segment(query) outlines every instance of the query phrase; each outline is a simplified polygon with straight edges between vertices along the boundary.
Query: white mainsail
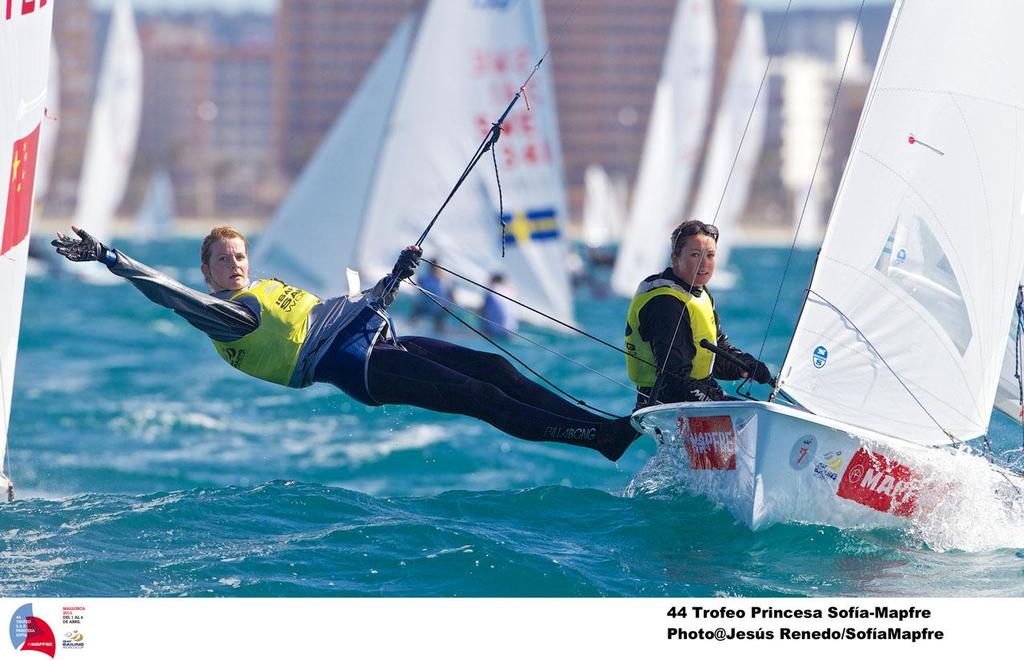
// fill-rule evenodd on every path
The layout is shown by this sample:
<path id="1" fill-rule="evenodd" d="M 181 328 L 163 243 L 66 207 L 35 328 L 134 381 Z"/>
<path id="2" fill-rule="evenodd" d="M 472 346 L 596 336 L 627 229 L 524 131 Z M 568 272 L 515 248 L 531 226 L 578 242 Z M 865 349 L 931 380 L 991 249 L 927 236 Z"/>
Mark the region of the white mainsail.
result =
<path id="1" fill-rule="evenodd" d="M 704 135 L 713 77 L 716 31 L 711 0 L 680 0 L 673 22 L 661 75 L 657 85 L 641 161 L 634 190 L 629 222 L 611 278 L 612 289 L 619 295 L 632 296 L 641 279 L 667 266 L 670 251 L 669 238 L 673 227 L 683 220 Z"/>
<path id="2" fill-rule="evenodd" d="M 344 268 L 355 264 L 369 282 L 390 270 L 400 248 L 415 241 L 439 207 L 487 131 L 546 49 L 543 13 L 538 0 L 486 3 L 434 1 L 423 11 L 410 54 L 405 27 L 400 28 L 286 201 L 256 253 L 257 260 L 265 254 L 275 273 L 326 296 L 346 292 Z M 497 271 L 520 293 L 523 302 L 565 321 L 572 318 L 571 294 L 565 266 L 566 207 L 554 94 L 547 65 L 537 70 L 527 89 L 529 106 L 521 99 L 507 119 L 497 150 L 502 199 L 506 218 L 505 257 L 501 260 L 502 234 L 498 215 L 499 195 L 489 155 L 479 164 L 443 213 L 424 244 L 425 254 L 470 278 L 486 282 Z M 310 233 L 296 216 L 332 213 L 318 224 L 318 231 Z M 339 201 L 314 205 L 315 199 Z M 522 319 L 547 326 L 541 319 Z"/>
<path id="3" fill-rule="evenodd" d="M 582 238 L 585 245 L 591 248 L 607 247 L 618 242 L 622 235 L 626 212 L 626 194 L 624 182 L 613 180 L 602 166 L 594 164 L 587 167 L 584 176 L 585 193 Z"/>
<path id="4" fill-rule="evenodd" d="M 90 122 L 88 137 L 79 185 L 74 224 L 87 230 L 101 240 L 109 240 L 113 217 L 124 195 L 135 153 L 140 123 L 142 102 L 142 53 L 129 0 L 117 0 L 114 5 Z"/>
<path id="5" fill-rule="evenodd" d="M 1024 260 L 1024 78 L 1005 75 L 1007 63 L 1024 61 L 1024 44 L 1014 32 L 1024 21 L 1024 4 L 1010 0 L 987 2 L 983 11 L 955 0 L 897 1 L 801 318 L 781 374 L 781 386 L 814 413 L 917 443 L 940 444 L 986 433 L 1006 346 L 1006 334 Z"/>
<path id="6" fill-rule="evenodd" d="M 18 2 L 14 5 L 9 18 L 0 21 L 0 204 L 2 228 L 0 232 L 0 467 L 6 467 L 7 443 L 28 249 L 28 238 L 34 202 L 34 179 L 38 162 L 40 135 L 46 103 L 53 3 L 38 6 Z M 0 488 L 10 493 L 10 482 L 0 472 Z"/>
<path id="7" fill-rule="evenodd" d="M 767 97 L 757 97 L 766 66 L 763 23 L 760 12 L 754 9 L 747 9 L 733 54 L 729 71 L 704 164 L 703 174 L 692 217 L 717 226 L 721 233 L 717 245 L 716 268 L 724 268 L 735 239 L 735 230 L 746 204 L 764 141 Z"/>
<path id="8" fill-rule="evenodd" d="M 359 248 L 364 224 L 369 221 L 367 207 L 377 169 L 376 165 L 388 133 L 390 115 L 401 84 L 414 34 L 415 21 L 408 17 L 395 30 L 388 43 L 298 179 L 256 246 L 252 261 L 261 272 L 278 276 L 297 286 L 325 295 L 340 295 L 348 291 L 346 268 L 359 269 Z"/>
<path id="9" fill-rule="evenodd" d="M 145 240 L 168 237 L 173 232 L 174 212 L 174 192 L 172 179 L 166 170 L 161 169 L 151 176 L 146 195 L 138 211 L 136 221 L 136 237 Z"/>

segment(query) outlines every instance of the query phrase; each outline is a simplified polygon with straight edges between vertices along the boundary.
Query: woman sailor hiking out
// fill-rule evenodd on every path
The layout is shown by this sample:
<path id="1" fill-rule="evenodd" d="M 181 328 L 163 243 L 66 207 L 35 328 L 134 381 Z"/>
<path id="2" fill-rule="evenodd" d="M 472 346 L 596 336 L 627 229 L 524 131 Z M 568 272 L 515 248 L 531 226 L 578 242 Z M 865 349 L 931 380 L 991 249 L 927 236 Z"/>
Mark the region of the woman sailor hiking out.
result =
<path id="1" fill-rule="evenodd" d="M 671 265 L 662 272 L 648 276 L 639 285 L 628 309 L 625 335 L 628 375 L 638 388 L 636 408 L 661 403 L 692 401 L 715 401 L 729 399 L 715 379 L 735 380 L 748 377 L 760 383 L 772 383 L 772 375 L 765 364 L 733 347 L 722 330 L 711 294 L 706 288 L 714 273 L 718 231 L 717 227 L 692 219 L 677 226 L 671 236 Z M 732 359 L 716 360 L 716 353 L 724 353 Z M 711 345 L 711 349 L 704 347 L 701 342 Z"/>
<path id="2" fill-rule="evenodd" d="M 386 310 L 397 294 L 397 283 L 411 276 L 420 262 L 421 248 L 412 245 L 402 251 L 393 271 L 360 295 L 324 299 L 275 279 L 249 281 L 248 240 L 234 228 L 219 225 L 201 242 L 201 267 L 210 294 L 196 291 L 102 243 L 80 228 L 72 227 L 79 239 L 60 234 L 51 244 L 70 261 L 100 261 L 113 273 L 124 278 L 154 303 L 167 307 L 210 337 L 218 353 L 232 366 L 252 376 L 288 387 L 305 388 L 316 382 L 329 383 L 365 405 L 407 404 L 439 412 L 468 415 L 482 420 L 508 434 L 530 441 L 554 441 L 594 449 L 615 462 L 638 436 L 625 417 L 609 420 L 575 405 L 520 374 L 504 357 L 425 337 L 389 337 L 390 318 Z"/>

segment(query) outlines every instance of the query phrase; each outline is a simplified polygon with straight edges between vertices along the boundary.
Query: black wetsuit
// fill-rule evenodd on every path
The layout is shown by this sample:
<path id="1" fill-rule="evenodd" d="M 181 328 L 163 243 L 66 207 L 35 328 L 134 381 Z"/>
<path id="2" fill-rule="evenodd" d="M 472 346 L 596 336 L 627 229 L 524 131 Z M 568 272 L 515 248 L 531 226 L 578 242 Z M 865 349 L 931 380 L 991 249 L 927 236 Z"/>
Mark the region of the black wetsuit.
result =
<path id="1" fill-rule="evenodd" d="M 374 334 L 368 360 L 356 362 L 343 345 L 365 314 L 367 300 L 374 299 L 383 288 L 381 283 L 363 296 L 333 298 L 321 301 L 310 313 L 310 329 L 300 353 L 290 387 L 305 387 L 315 382 L 330 383 L 368 405 L 408 404 L 440 412 L 472 415 L 515 437 L 536 441 L 554 441 L 596 449 L 611 460 L 617 460 L 636 436 L 626 418 L 608 420 L 571 403 L 520 374 L 505 358 L 431 338 L 417 337 L 384 338 Z M 212 294 L 198 292 L 117 251 L 118 261 L 109 270 L 127 279 L 151 300 L 174 311 L 212 338 L 224 342 L 237 340 L 258 328 L 260 320 L 259 304 L 250 296 L 227 300 L 234 292 L 224 291 Z"/>

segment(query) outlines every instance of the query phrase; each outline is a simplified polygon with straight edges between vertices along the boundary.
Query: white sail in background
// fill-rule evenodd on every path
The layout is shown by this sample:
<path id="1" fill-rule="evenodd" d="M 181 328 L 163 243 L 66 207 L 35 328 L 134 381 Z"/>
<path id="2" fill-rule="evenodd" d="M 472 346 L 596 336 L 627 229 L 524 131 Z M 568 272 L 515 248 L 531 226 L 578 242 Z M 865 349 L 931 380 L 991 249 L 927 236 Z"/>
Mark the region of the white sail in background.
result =
<path id="1" fill-rule="evenodd" d="M 600 165 L 587 166 L 584 177 L 585 193 L 582 238 L 585 245 L 592 248 L 606 247 L 615 244 L 621 239 L 626 213 L 626 192 L 624 182 L 614 181 Z"/>
<path id="2" fill-rule="evenodd" d="M 174 192 L 172 179 L 166 170 L 159 170 L 151 177 L 145 197 L 138 211 L 136 221 L 136 237 L 143 240 L 150 240 L 158 238 L 166 238 L 172 234 L 175 214 L 174 209 Z"/>
<path id="3" fill-rule="evenodd" d="M 414 33 L 415 21 L 410 18 L 401 23 L 278 210 L 257 245 L 251 260 L 259 272 L 283 278 L 290 283 L 323 296 L 342 295 L 349 291 L 345 268 L 358 269 L 360 240 L 364 223 L 368 221 L 367 210 L 381 149 L 387 135 L 390 115 L 403 77 Z M 365 273 L 371 284 L 384 273 Z"/>
<path id="4" fill-rule="evenodd" d="M 822 203 L 823 172 L 818 166 L 818 160 L 825 137 L 830 103 L 828 99 L 830 68 L 827 63 L 803 54 L 788 56 L 782 63 L 783 97 L 781 113 L 782 117 L 781 177 L 792 199 L 792 223 L 796 244 L 802 247 L 820 247 L 825 225 L 825 210 Z"/>
<path id="5" fill-rule="evenodd" d="M 1006 344 L 1002 367 L 998 384 L 994 408 L 1019 424 L 1024 423 L 1024 410 L 1021 403 L 1021 385 L 1017 374 L 1024 378 L 1024 333 L 1018 334 L 1019 312 L 1024 301 L 1024 279 L 1023 277 L 1019 288 L 1017 305 L 1012 317 L 1009 336 Z"/>
<path id="6" fill-rule="evenodd" d="M 416 241 L 455 183 L 482 139 L 547 48 L 542 11 L 537 0 L 480 3 L 461 0 L 432 2 L 422 14 L 411 53 L 405 58 L 402 32 L 398 32 L 280 210 L 254 257 L 257 269 L 265 269 L 259 259 L 266 253 L 270 272 L 325 296 L 346 293 L 345 267 L 356 263 L 364 281 L 371 282 L 390 270 L 401 248 Z M 474 170 L 443 213 L 424 244 L 425 255 L 470 278 L 485 282 L 498 272 L 521 294 L 523 302 L 565 321 L 572 318 L 570 286 L 565 268 L 566 205 L 554 95 L 548 65 L 539 69 L 528 86 L 529 107 L 521 99 L 506 120 L 505 129 L 496 148 L 506 223 L 503 258 L 498 188 L 489 156 Z M 314 226 L 295 219 L 302 215 L 328 216 Z M 547 325 L 544 320 L 523 317 L 524 321 Z"/>
<path id="7" fill-rule="evenodd" d="M 634 192 L 628 228 L 621 245 L 611 279 L 612 288 L 619 295 L 632 296 L 641 279 L 668 266 L 670 233 L 683 220 L 705 131 L 714 67 L 716 32 L 711 0 L 680 0 L 672 26 L 662 71 L 656 90 Z"/>
<path id="8" fill-rule="evenodd" d="M 29 231 L 35 198 L 34 181 L 39 159 L 40 137 L 46 104 L 53 7 L 52 1 L 41 7 L 19 3 L 13 4 L 10 17 L 0 21 L 0 224 L 0 344 L 0 469 L 6 468 L 7 444 L 27 259 Z M 0 488 L 9 493 L 10 482 L 0 472 Z"/>
<path id="9" fill-rule="evenodd" d="M 114 5 L 93 106 L 78 193 L 74 224 L 87 230 L 101 240 L 109 240 L 112 220 L 125 192 L 131 167 L 134 160 L 142 108 L 142 55 L 131 6 L 128 0 L 117 0 Z"/>
<path id="10" fill-rule="evenodd" d="M 39 161 L 35 181 L 35 195 L 37 200 L 42 200 L 48 191 L 51 172 L 55 155 L 59 125 L 58 119 L 60 115 L 60 93 L 59 60 L 56 45 L 51 43 L 46 105 L 44 112 L 46 119 L 42 124 L 40 136 L 39 153 Z"/>
<path id="11" fill-rule="evenodd" d="M 810 289 L 810 293 L 782 372 L 782 387 L 812 412 L 915 442 L 934 445 L 986 433 L 1006 346 L 1006 334 L 1024 260 L 1024 78 L 1004 75 L 1006 63 L 1024 61 L 1024 43 L 1015 33 L 1024 20 L 1024 4 L 1009 0 L 987 3 L 984 11 L 955 0 L 896 3 Z"/>
<path id="12" fill-rule="evenodd" d="M 721 233 L 717 244 L 716 267 L 723 268 L 727 263 L 741 215 L 746 205 L 764 141 L 767 100 L 765 93 L 758 99 L 758 93 L 765 70 L 764 27 L 760 12 L 754 9 L 747 9 L 733 54 L 719 110 L 714 125 L 692 217 L 717 226 Z"/>

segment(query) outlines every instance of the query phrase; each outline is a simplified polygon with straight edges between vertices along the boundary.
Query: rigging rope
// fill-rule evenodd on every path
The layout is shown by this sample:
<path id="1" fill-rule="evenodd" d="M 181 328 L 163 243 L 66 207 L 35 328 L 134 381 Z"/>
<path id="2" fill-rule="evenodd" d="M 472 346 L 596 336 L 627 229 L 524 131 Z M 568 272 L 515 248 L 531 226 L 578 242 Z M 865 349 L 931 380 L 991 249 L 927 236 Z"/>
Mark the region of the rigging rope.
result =
<path id="1" fill-rule="evenodd" d="M 613 418 L 619 416 L 591 405 L 556 385 L 527 364 L 508 350 L 462 319 L 441 301 L 458 308 L 488 323 L 495 324 L 489 320 L 449 299 L 439 296 L 423 288 L 410 278 L 410 283 L 453 318 L 496 348 L 504 353 L 518 364 L 556 391 L 581 406 Z M 506 329 L 511 334 L 545 350 L 550 353 L 592 372 L 614 383 L 632 390 L 632 386 L 626 385 L 598 371 L 525 336 L 515 331 Z"/>
<path id="2" fill-rule="evenodd" d="M 472 285 L 485 290 L 559 325 L 601 344 L 606 347 L 625 355 L 629 355 L 628 351 L 612 344 L 589 333 L 584 330 L 547 314 L 520 301 L 499 292 L 485 285 L 446 268 L 426 258 L 422 258 L 421 260 Z M 636 358 L 647 365 L 657 369 L 657 366 L 640 358 Z"/>
<path id="3" fill-rule="evenodd" d="M 777 310 L 785 281 L 787 277 L 795 250 L 800 228 L 808 205 L 832 124 L 848 66 L 861 24 L 865 0 L 861 0 L 853 33 L 836 89 L 819 151 L 797 223 L 775 300 L 772 307 L 758 356 L 759 361 L 765 348 L 770 331 L 771 325 Z M 781 376 L 768 400 L 773 400 L 783 385 Z M 801 315 L 810 291 L 810 285 L 808 285 L 801 308 Z M 787 348 L 786 355 L 787 360 L 795 332 Z"/>

